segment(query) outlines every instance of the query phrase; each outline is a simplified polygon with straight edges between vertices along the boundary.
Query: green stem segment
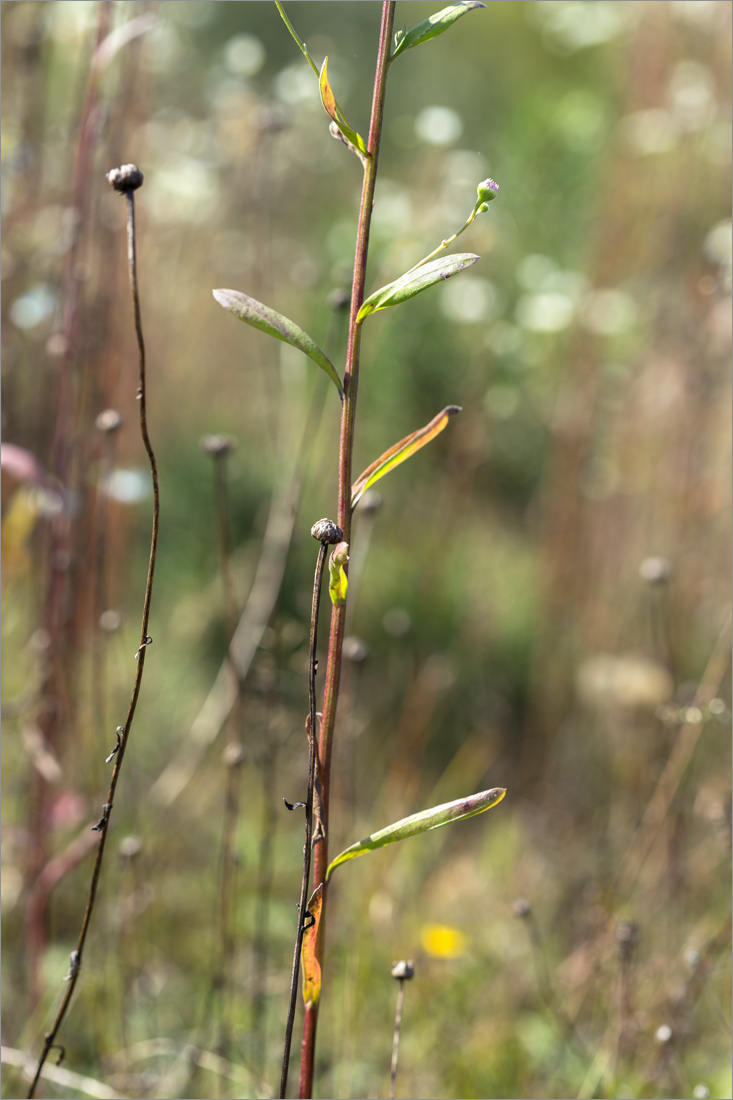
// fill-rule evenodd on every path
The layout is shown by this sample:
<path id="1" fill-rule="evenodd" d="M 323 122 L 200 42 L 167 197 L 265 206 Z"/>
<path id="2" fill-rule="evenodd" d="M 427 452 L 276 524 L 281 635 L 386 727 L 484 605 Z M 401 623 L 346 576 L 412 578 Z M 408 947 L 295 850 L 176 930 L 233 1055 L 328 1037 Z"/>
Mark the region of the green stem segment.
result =
<path id="1" fill-rule="evenodd" d="M 357 323 L 357 316 L 364 298 L 369 238 L 385 99 L 386 83 L 395 12 L 395 0 L 385 0 L 383 5 L 368 143 L 369 156 L 365 164 L 357 236 L 345 373 L 340 440 L 338 502 L 338 525 L 342 529 L 344 541 L 350 542 L 352 461 L 359 368 L 361 325 Z M 319 747 L 324 826 L 328 834 L 331 751 L 340 680 L 346 612 L 346 603 L 332 606 L 331 623 Z M 306 1006 L 301 1057 L 300 1098 L 310 1098 L 312 1094 L 318 1002 Z M 326 876 L 328 865 L 328 845 L 325 839 L 319 841 L 315 849 L 314 889 L 323 884 L 323 906 L 317 946 L 317 958 L 322 967 L 326 905 Z"/>

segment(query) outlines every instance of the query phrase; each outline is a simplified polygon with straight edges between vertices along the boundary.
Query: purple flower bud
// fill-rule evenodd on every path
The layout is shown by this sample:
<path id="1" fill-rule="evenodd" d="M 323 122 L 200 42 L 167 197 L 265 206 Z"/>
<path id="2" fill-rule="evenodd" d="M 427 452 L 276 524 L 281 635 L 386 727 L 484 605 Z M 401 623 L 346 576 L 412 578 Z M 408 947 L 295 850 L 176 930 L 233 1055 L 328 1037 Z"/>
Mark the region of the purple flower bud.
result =
<path id="1" fill-rule="evenodd" d="M 487 203 L 495 198 L 499 190 L 499 186 L 492 178 L 488 178 L 479 184 L 477 190 L 478 198 L 480 203 Z"/>

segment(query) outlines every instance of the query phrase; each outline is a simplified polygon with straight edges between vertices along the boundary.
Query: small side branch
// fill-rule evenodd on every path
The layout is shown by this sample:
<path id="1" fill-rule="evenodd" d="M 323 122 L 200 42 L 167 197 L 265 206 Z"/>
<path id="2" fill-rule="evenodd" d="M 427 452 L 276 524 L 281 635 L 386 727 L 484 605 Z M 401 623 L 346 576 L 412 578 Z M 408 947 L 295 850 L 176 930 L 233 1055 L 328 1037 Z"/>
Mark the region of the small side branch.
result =
<path id="1" fill-rule="evenodd" d="M 315 682 L 317 666 L 317 638 L 318 616 L 325 564 L 329 545 L 334 545 L 342 540 L 342 530 L 328 519 L 322 519 L 313 526 L 311 533 L 320 543 L 315 572 L 313 589 L 309 654 L 309 714 L 307 724 L 309 751 L 308 786 L 305 807 L 305 835 L 302 882 L 298 912 L 298 926 L 295 943 L 291 977 L 290 996 L 283 1055 L 279 1096 L 282 1100 L 286 1093 L 292 1037 L 296 1005 L 301 953 L 304 933 L 311 924 L 307 908 L 313 836 L 313 809 L 318 759 L 316 728 L 316 695 Z"/>

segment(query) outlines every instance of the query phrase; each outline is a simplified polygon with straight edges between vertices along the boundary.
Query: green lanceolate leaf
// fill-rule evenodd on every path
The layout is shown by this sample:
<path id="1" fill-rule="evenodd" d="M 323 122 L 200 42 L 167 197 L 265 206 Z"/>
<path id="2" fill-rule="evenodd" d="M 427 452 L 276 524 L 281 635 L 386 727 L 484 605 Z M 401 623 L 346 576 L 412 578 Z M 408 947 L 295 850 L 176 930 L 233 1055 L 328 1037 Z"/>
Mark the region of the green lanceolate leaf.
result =
<path id="1" fill-rule="evenodd" d="M 386 474 L 405 461 L 439 434 L 446 426 L 450 417 L 462 411 L 460 406 L 451 405 L 445 408 L 424 427 L 415 431 L 394 445 L 386 451 L 362 473 L 352 486 L 351 499 L 351 507 L 354 508 L 365 491 Z"/>
<path id="2" fill-rule="evenodd" d="M 240 292 L 227 289 L 217 289 L 212 292 L 214 297 L 222 306 L 247 324 L 279 339 L 302 351 L 326 373 L 336 386 L 343 400 L 343 388 L 338 373 L 328 357 L 308 334 L 291 320 L 260 302 Z"/>
<path id="3" fill-rule="evenodd" d="M 327 880 L 335 868 L 345 862 L 384 846 L 483 812 L 493 807 L 504 798 L 506 792 L 505 788 L 495 788 L 440 805 L 405 818 L 369 836 L 340 853 L 329 865 L 326 876 Z"/>
<path id="4" fill-rule="evenodd" d="M 336 100 L 328 80 L 327 69 L 328 58 L 325 57 L 319 77 L 320 94 L 324 108 L 347 140 L 363 158 L 368 155 L 366 145 L 360 134 L 352 129 Z"/>
<path id="5" fill-rule="evenodd" d="M 468 11 L 487 6 L 480 0 L 459 0 L 459 2 L 452 4 L 431 16 L 406 33 L 402 31 L 395 36 L 395 46 L 390 61 L 406 50 L 429 40 L 443 33 L 458 19 Z"/>
<path id="6" fill-rule="evenodd" d="M 381 288 L 364 301 L 357 316 L 357 323 L 361 323 L 370 313 L 399 304 L 418 294 L 439 282 L 447 279 L 475 263 L 479 258 L 476 254 L 464 253 L 445 256 L 421 265 Z"/>

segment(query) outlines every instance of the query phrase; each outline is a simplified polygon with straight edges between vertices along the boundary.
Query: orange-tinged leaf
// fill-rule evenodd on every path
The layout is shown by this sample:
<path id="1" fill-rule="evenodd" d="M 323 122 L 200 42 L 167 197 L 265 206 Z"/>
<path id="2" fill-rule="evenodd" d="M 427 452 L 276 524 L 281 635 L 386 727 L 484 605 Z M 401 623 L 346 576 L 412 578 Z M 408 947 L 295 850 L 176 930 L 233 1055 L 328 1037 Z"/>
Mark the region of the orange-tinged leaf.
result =
<path id="1" fill-rule="evenodd" d="M 335 97 L 328 81 L 327 70 L 328 57 L 325 57 L 320 74 L 319 79 L 321 98 L 324 108 L 333 120 L 340 123 L 342 119 L 337 108 Z"/>
<path id="2" fill-rule="evenodd" d="M 351 504 L 352 510 L 364 492 L 388 472 L 409 458 L 444 430 L 451 416 L 461 411 L 461 407 L 452 405 L 445 408 L 425 426 L 412 433 L 386 451 L 362 473 L 352 486 Z"/>
<path id="3" fill-rule="evenodd" d="M 320 94 L 324 108 L 351 145 L 355 148 L 362 157 L 367 156 L 367 150 L 365 142 L 359 133 L 353 130 L 336 100 L 328 80 L 327 67 L 328 57 L 326 57 L 321 68 L 319 79 Z"/>
<path id="4" fill-rule="evenodd" d="M 320 884 L 312 894 L 307 907 L 309 914 L 314 918 L 314 922 L 304 933 L 301 949 L 301 963 L 303 975 L 303 998 L 306 1006 L 317 1003 L 320 995 L 321 985 L 321 968 L 316 956 L 316 945 L 322 906 L 323 884 Z"/>

